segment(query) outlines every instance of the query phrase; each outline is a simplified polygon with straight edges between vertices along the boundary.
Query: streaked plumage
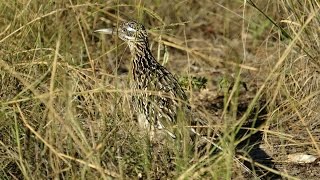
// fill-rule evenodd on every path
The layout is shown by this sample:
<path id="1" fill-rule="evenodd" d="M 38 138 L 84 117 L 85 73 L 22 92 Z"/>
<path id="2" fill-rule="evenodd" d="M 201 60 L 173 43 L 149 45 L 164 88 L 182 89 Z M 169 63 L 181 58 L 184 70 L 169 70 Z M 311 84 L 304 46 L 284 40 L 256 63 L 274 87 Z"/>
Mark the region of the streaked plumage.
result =
<path id="1" fill-rule="evenodd" d="M 177 116 L 178 112 L 189 113 L 189 107 L 187 104 L 187 96 L 173 75 L 164 67 L 158 63 L 152 54 L 149 48 L 148 36 L 144 26 L 134 21 L 130 21 L 124 23 L 115 30 L 113 29 L 103 29 L 96 31 L 108 34 L 116 34 L 128 44 L 133 58 L 133 68 L 132 66 L 133 79 L 132 88 L 134 92 L 132 98 L 133 106 L 135 110 L 140 116 L 140 118 L 145 118 L 146 121 L 158 129 L 163 129 L 168 132 L 171 136 L 175 138 L 175 136 L 172 131 L 173 126 L 177 123 Z"/>

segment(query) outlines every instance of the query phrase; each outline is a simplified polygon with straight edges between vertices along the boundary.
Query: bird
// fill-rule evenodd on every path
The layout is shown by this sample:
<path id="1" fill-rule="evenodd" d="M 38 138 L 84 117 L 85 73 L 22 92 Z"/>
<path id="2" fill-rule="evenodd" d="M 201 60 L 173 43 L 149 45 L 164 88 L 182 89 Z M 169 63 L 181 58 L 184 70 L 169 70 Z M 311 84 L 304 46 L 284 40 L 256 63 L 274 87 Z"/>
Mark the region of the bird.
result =
<path id="1" fill-rule="evenodd" d="M 190 108 L 187 96 L 185 92 L 174 75 L 157 61 L 150 50 L 147 30 L 143 25 L 135 21 L 128 21 L 123 23 L 117 28 L 101 29 L 94 31 L 105 34 L 115 34 L 122 40 L 128 44 L 132 57 L 132 72 L 133 82 L 130 84 L 133 91 L 132 100 L 133 107 L 138 116 L 139 123 L 146 128 L 162 130 L 166 131 L 172 138 L 176 138 L 176 134 L 174 132 L 179 119 L 183 122 L 182 124 L 190 125 Z M 184 117 L 179 118 L 179 115 Z"/>
<path id="2" fill-rule="evenodd" d="M 132 67 L 133 83 L 131 84 L 133 92 L 132 99 L 133 107 L 138 115 L 139 124 L 145 128 L 163 130 L 175 140 L 177 137 L 177 131 L 181 130 L 177 124 L 184 125 L 183 127 L 188 127 L 191 136 L 193 137 L 197 136 L 208 143 L 220 150 L 224 150 L 221 146 L 201 134 L 194 128 L 196 124 L 208 124 L 193 116 L 186 93 L 172 73 L 158 62 L 153 56 L 149 46 L 148 34 L 145 27 L 141 24 L 135 21 L 126 21 L 116 28 L 108 28 L 96 30 L 95 32 L 106 34 L 115 34 L 122 40 L 128 44 L 133 59 Z M 257 179 L 259 179 L 254 173 L 234 156 L 233 160 L 250 173 Z"/>

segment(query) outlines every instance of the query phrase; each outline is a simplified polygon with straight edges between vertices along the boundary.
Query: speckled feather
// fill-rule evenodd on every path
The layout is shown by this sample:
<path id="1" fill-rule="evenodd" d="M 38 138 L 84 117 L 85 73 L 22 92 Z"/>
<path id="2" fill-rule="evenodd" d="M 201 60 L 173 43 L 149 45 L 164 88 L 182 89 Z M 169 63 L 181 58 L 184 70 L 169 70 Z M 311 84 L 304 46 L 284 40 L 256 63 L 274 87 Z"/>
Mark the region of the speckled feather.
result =
<path id="1" fill-rule="evenodd" d="M 135 51 L 133 59 L 133 69 L 132 71 L 134 80 L 132 89 L 136 90 L 135 91 L 133 97 L 134 106 L 139 108 L 137 110 L 141 113 L 145 114 L 147 119 L 152 123 L 157 124 L 157 120 L 167 120 L 171 122 L 175 123 L 177 109 L 181 107 L 186 106 L 187 97 L 178 82 L 170 72 L 165 68 L 158 63 L 152 55 L 148 48 L 143 48 L 142 51 Z"/>
<path id="2" fill-rule="evenodd" d="M 189 112 L 189 107 L 187 104 L 187 96 L 174 76 L 164 67 L 156 61 L 149 48 L 148 37 L 145 28 L 140 24 L 132 21 L 122 24 L 118 30 L 119 37 L 128 43 L 133 59 L 133 65 L 132 70 L 133 76 L 132 89 L 134 90 L 132 99 L 133 101 L 133 106 L 137 112 L 145 115 L 147 121 L 152 125 L 160 129 L 164 128 L 167 129 L 176 123 L 177 117 L 177 113 L 180 109 L 185 113 Z M 129 40 L 128 36 L 133 38 Z"/>

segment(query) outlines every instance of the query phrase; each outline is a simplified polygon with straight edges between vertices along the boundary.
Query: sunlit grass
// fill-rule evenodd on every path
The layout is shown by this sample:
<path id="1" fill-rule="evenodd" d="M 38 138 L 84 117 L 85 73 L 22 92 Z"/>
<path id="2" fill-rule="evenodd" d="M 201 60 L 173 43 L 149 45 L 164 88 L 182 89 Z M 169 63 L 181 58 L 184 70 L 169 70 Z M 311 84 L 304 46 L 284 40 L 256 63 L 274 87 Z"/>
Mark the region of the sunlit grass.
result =
<path id="1" fill-rule="evenodd" d="M 0 1 L 0 168 L 0 179 L 106 179 L 110 177 L 128 179 L 134 178 L 153 179 L 217 179 L 248 178 L 248 173 L 236 162 L 235 158 L 243 162 L 250 162 L 249 150 L 254 146 L 246 141 L 262 131 L 260 143 L 267 147 L 266 151 L 271 151 L 275 162 L 282 165 L 282 169 L 273 169 L 257 163 L 256 166 L 288 178 L 294 178 L 281 157 L 291 152 L 293 148 L 308 149 L 307 153 L 320 155 L 319 136 L 315 130 L 319 128 L 319 51 L 319 22 L 318 17 L 320 6 L 316 1 L 288 2 L 283 0 L 277 2 L 255 1 L 256 9 L 250 0 L 246 3 L 241 1 L 216 2 L 206 1 L 174 1 L 165 3 L 161 1 L 113 1 L 107 2 L 67 1 L 59 3 L 45 3 L 36 0 L 26 2 Z M 111 36 L 102 36 L 93 32 L 98 28 L 115 26 L 124 20 L 135 19 L 145 24 L 148 29 L 153 53 L 183 84 L 190 98 L 190 103 L 196 114 L 208 121 L 208 126 L 203 128 L 210 138 L 217 131 L 221 135 L 215 138 L 222 150 L 205 145 L 197 137 L 194 144 L 187 138 L 175 141 L 164 136 L 164 141 L 154 142 L 149 137 L 148 132 L 143 132 L 139 129 L 130 103 L 132 92 L 130 88 L 130 54 L 124 43 Z M 261 118 L 265 121 L 258 127 L 243 127 L 249 122 L 258 123 Z M 309 177 L 305 174 L 298 174 L 297 178 Z M 243 136 L 237 137 L 240 132 L 245 132 Z M 258 174 L 254 168 L 252 172 Z"/>

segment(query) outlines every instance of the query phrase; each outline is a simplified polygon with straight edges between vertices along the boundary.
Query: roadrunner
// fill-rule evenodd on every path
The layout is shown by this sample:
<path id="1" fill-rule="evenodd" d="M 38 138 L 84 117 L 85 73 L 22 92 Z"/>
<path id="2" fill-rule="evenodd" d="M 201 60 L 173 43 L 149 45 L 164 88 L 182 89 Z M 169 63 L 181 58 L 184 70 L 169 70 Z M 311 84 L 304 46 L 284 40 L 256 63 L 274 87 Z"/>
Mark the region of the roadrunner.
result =
<path id="1" fill-rule="evenodd" d="M 133 106 L 138 115 L 139 124 L 144 124 L 145 127 L 153 129 L 154 128 L 166 131 L 171 137 L 176 138 L 175 131 L 178 119 L 181 119 L 185 125 L 190 125 L 187 120 L 189 109 L 187 96 L 175 77 L 164 67 L 158 63 L 150 51 L 147 32 L 144 26 L 134 21 L 130 21 L 122 24 L 117 28 L 113 29 L 102 29 L 95 31 L 106 34 L 116 34 L 121 39 L 127 43 L 133 58 L 133 68 L 132 66 L 133 80 L 132 87 L 133 93 L 132 100 Z M 177 117 L 180 115 L 184 117 L 181 118 Z"/>

